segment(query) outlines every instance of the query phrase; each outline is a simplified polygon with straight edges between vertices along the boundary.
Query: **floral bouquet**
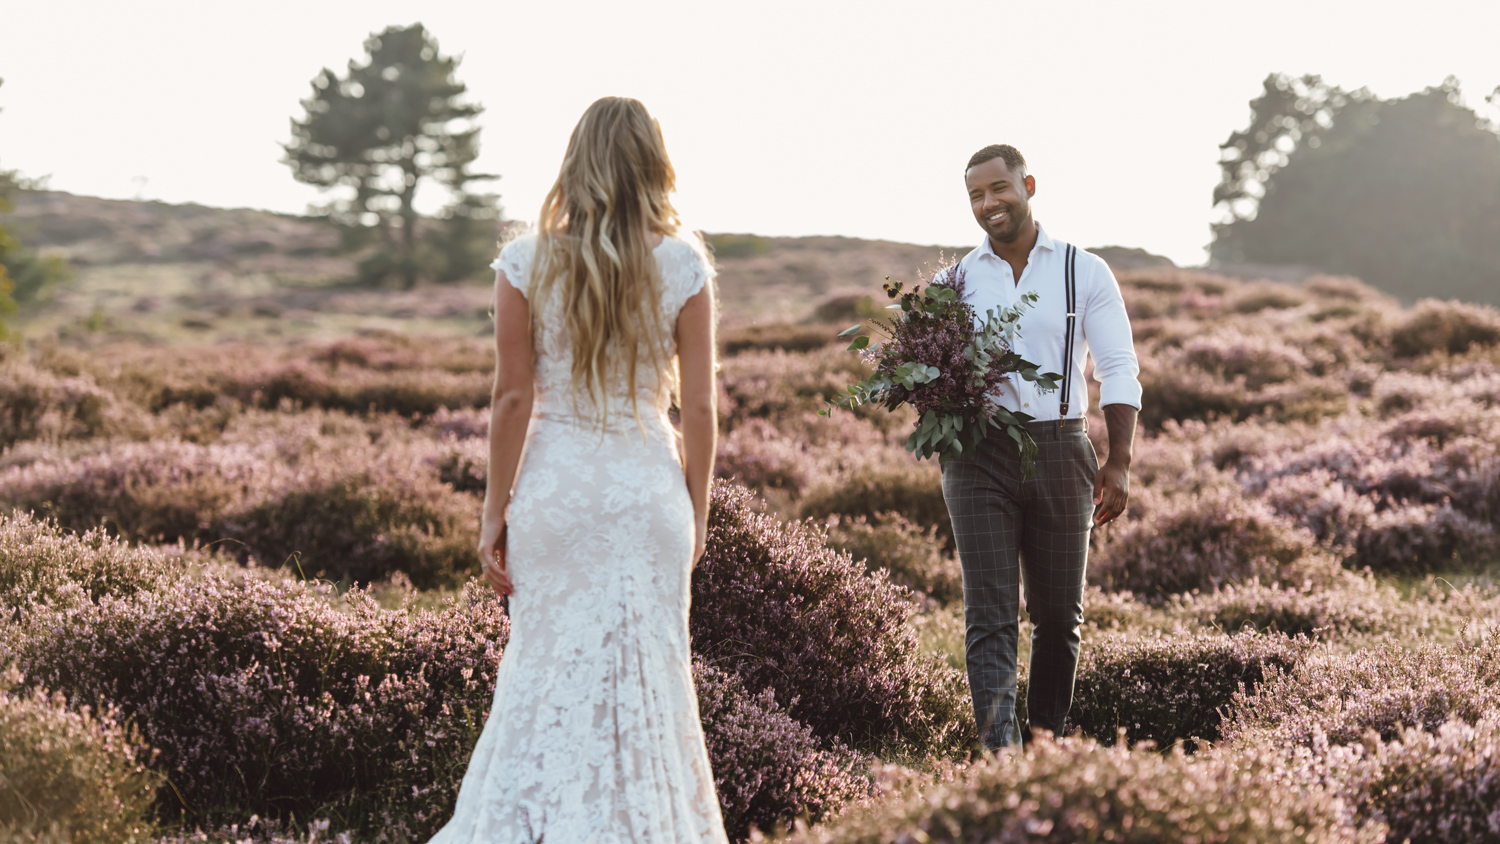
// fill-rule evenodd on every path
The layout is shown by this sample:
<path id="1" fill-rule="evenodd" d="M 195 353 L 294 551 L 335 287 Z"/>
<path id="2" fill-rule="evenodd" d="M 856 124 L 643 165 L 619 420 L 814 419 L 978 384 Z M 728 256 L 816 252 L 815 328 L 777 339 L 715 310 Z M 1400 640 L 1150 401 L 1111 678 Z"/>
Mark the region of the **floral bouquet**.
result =
<path id="1" fill-rule="evenodd" d="M 889 298 L 900 300 L 886 307 L 897 312 L 888 323 L 858 324 L 840 333 L 839 337 L 855 336 L 848 349 L 857 352 L 876 369 L 872 376 L 838 393 L 821 415 L 830 415 L 834 408 L 852 409 L 865 404 L 879 404 L 891 411 L 909 402 L 921 416 L 905 447 L 923 459 L 937 453 L 940 463 L 977 448 L 992 428 L 1002 428 L 1020 450 L 1025 478 L 1033 477 L 1037 445 L 1023 424 L 1035 417 L 998 406 L 990 394 L 1013 372 L 1047 392 L 1057 389 L 1061 374 L 1037 372 L 1037 366 L 1012 351 L 1021 315 L 1038 299 L 1036 292 L 1027 292 L 1013 308 L 988 311 L 982 326 L 976 327 L 975 308 L 963 302 L 965 274 L 961 263 L 936 273 L 925 289 L 920 282 L 903 294 L 903 283 L 886 280 L 884 288 Z M 884 338 L 872 345 L 872 334 Z"/>

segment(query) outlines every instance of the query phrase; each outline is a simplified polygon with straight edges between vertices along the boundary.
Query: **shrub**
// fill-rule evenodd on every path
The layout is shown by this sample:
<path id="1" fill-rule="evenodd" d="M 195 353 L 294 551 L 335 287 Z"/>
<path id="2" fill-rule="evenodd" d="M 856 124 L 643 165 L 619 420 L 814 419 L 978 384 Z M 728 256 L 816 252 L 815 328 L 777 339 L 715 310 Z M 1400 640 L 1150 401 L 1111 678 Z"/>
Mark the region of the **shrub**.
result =
<path id="1" fill-rule="evenodd" d="M 0 691 L 0 826 L 0 837 L 7 841 L 149 842 L 153 840 L 149 811 L 160 781 L 142 765 L 151 755 L 132 730 L 117 725 L 112 710 L 97 716 L 87 707 L 70 711 L 61 695 L 50 696 L 38 689 L 26 695 Z M 19 678 L 12 672 L 0 685 L 10 688 Z"/>
<path id="2" fill-rule="evenodd" d="M 1216 332 L 1196 336 L 1185 341 L 1182 351 L 1186 361 L 1226 381 L 1242 378 L 1248 390 L 1259 390 L 1268 384 L 1284 382 L 1302 375 L 1313 365 L 1302 351 L 1277 339 L 1260 335 L 1249 335 L 1230 329 L 1222 329 Z"/>
<path id="3" fill-rule="evenodd" d="M 0 449 L 20 441 L 38 439 L 56 440 L 85 438 L 125 433 L 144 434 L 150 427 L 139 409 L 118 401 L 114 395 L 99 386 L 89 374 L 62 376 L 36 366 L 24 359 L 17 357 L 0 361 Z"/>
<path id="4" fill-rule="evenodd" d="M 1277 477 L 1267 484 L 1261 497 L 1279 514 L 1288 517 L 1310 531 L 1316 539 L 1335 547 L 1351 549 L 1361 533 L 1366 530 L 1376 511 L 1375 501 L 1369 496 L 1356 494 L 1326 469 L 1319 468 L 1309 472 Z"/>
<path id="5" fill-rule="evenodd" d="M 1223 714 L 1240 690 L 1253 690 L 1269 675 L 1297 664 L 1309 650 L 1309 642 L 1247 632 L 1232 636 L 1218 634 L 1110 636 L 1084 646 L 1080 655 L 1073 706 L 1068 716 L 1069 728 L 1101 741 L 1113 738 L 1122 728 L 1131 741 L 1152 741 L 1163 747 L 1181 739 L 1191 747 L 1199 740 L 1218 741 Z M 1025 691 L 1018 691 L 1018 701 L 1025 701 Z"/>
<path id="6" fill-rule="evenodd" d="M 774 351 L 747 352 L 725 359 L 722 364 L 721 383 L 725 399 L 719 413 L 728 418 L 739 420 L 755 417 L 776 420 L 783 416 L 820 411 L 836 393 L 868 375 L 868 371 L 858 356 L 835 346 L 803 354 Z M 877 419 L 886 415 L 884 410 L 871 409 L 860 414 Z"/>
<path id="7" fill-rule="evenodd" d="M 271 445 L 248 446 L 237 444 L 200 445 L 169 440 L 121 445 L 107 452 L 71 460 L 47 461 L 13 469 L 0 475 L 0 505 L 37 510 L 70 530 L 86 531 L 102 525 L 125 538 L 146 540 L 215 539 L 208 530 L 244 506 L 252 491 L 269 483 L 266 477 L 284 472 Z"/>
<path id="8" fill-rule="evenodd" d="M 960 601 L 963 597 L 962 571 L 956 556 L 945 552 L 933 526 L 923 530 L 898 513 L 884 513 L 873 519 L 861 516 L 850 519 L 830 520 L 827 544 L 864 562 L 871 568 L 885 568 L 894 582 L 929 596 L 942 604 Z"/>
<path id="9" fill-rule="evenodd" d="M 1417 603 L 1405 601 L 1390 587 L 1377 586 L 1372 579 L 1351 574 L 1335 587 L 1320 589 L 1263 584 L 1256 580 L 1240 585 L 1230 584 L 1210 593 L 1188 593 L 1172 596 L 1170 608 L 1173 614 L 1190 619 L 1199 624 L 1235 632 L 1247 627 L 1264 632 L 1277 632 L 1290 636 L 1298 635 L 1336 637 L 1354 633 L 1399 632 L 1412 633 L 1430 626 L 1431 620 Z"/>
<path id="10" fill-rule="evenodd" d="M 396 370 L 387 372 L 344 367 L 325 371 L 293 360 L 226 380 L 223 388 L 250 406 L 274 409 L 286 401 L 298 406 L 340 410 L 352 413 L 394 413 L 405 416 L 433 414 L 440 409 L 488 407 L 493 387 L 493 376 L 483 372 L 456 373 L 430 370 Z"/>
<path id="11" fill-rule="evenodd" d="M 86 531 L 102 524 L 128 539 L 230 541 L 226 549 L 276 565 L 296 559 L 304 573 L 367 581 L 403 570 L 418 587 L 453 586 L 463 581 L 477 543 L 476 502 L 439 478 L 434 446 L 418 447 L 401 443 L 372 443 L 363 433 L 322 436 L 313 416 L 313 431 L 282 431 L 253 445 L 230 441 L 206 446 L 170 440 L 122 446 L 108 453 L 17 468 L 4 473 L 0 505 L 36 508 L 68 528 Z"/>
<path id="12" fill-rule="evenodd" d="M 769 688 L 754 696 L 745 689 L 742 679 L 695 659 L 692 672 L 727 833 L 734 840 L 744 840 L 753 826 L 766 829 L 800 816 L 814 822 L 839 812 L 847 802 L 869 795 L 869 781 L 860 773 L 870 762 L 834 740 L 826 751 L 810 729 L 789 717 L 776 702 L 774 691 Z"/>
<path id="13" fill-rule="evenodd" d="M 1484 715 L 1473 726 L 1461 720 L 1446 722 L 1434 733 L 1406 727 L 1392 742 L 1375 744 L 1368 754 L 1343 774 L 1344 788 L 1358 815 L 1389 827 L 1388 841 L 1451 842 L 1455 844 L 1495 840 L 1500 834 L 1500 710 Z"/>
<path id="14" fill-rule="evenodd" d="M 1115 527 L 1100 543 L 1090 563 L 1091 578 L 1111 589 L 1128 589 L 1140 595 L 1162 597 L 1195 589 L 1210 590 L 1227 583 L 1246 582 L 1255 578 L 1275 583 L 1327 585 L 1339 577 L 1339 563 L 1318 549 L 1311 533 L 1279 516 L 1263 501 L 1245 498 L 1236 490 L 1219 487 L 1193 495 L 1173 498 L 1144 518 L 1134 518 Z"/>
<path id="15" fill-rule="evenodd" d="M 1207 420 L 1218 418 L 1242 420 L 1265 410 L 1268 404 L 1251 395 L 1243 383 L 1226 382 L 1208 373 L 1192 368 L 1163 366 L 1145 368 L 1140 377 L 1143 391 L 1140 423 L 1148 430 L 1158 430 L 1168 421 Z"/>
<path id="16" fill-rule="evenodd" d="M 1433 732 L 1444 722 L 1456 718 L 1472 724 L 1495 702 L 1500 690 L 1500 646 L 1493 635 L 1484 644 L 1440 646 L 1424 640 L 1409 648 L 1383 642 L 1349 653 L 1321 652 L 1309 656 L 1289 671 L 1278 672 L 1244 695 L 1237 694 L 1224 728 L 1224 740 L 1246 745 L 1256 743 L 1277 747 L 1312 747 L 1316 737 L 1338 746 L 1356 743 L 1370 730 L 1388 742 L 1409 726 Z"/>
<path id="17" fill-rule="evenodd" d="M 434 470 L 438 479 L 459 492 L 483 495 L 487 487 L 487 468 L 489 449 L 487 438 L 459 438 L 451 434 L 445 434 L 434 454 L 422 460 L 423 464 Z"/>
<path id="18" fill-rule="evenodd" d="M 1500 343 L 1500 315 L 1492 308 L 1480 305 L 1464 304 L 1454 301 L 1444 302 L 1428 299 L 1420 302 L 1408 313 L 1397 327 L 1391 337 L 1392 348 L 1397 357 L 1416 357 L 1438 351 L 1461 355 L 1473 346 L 1492 346 Z"/>
<path id="19" fill-rule="evenodd" d="M 808 325 L 781 323 L 770 323 L 743 327 L 725 331 L 719 340 L 726 356 L 732 356 L 751 351 L 765 351 L 806 352 L 816 350 L 837 341 L 837 333 L 846 326 L 831 326 L 826 324 Z"/>
<path id="20" fill-rule="evenodd" d="M 1286 284 L 1271 282 L 1261 282 L 1242 285 L 1230 296 L 1231 301 L 1230 310 L 1242 314 L 1254 314 L 1267 309 L 1285 309 L 1297 307 L 1310 301 L 1306 291 L 1301 288 Z"/>
<path id="21" fill-rule="evenodd" d="M 915 461 L 904 455 L 900 459 L 887 463 L 874 463 L 856 467 L 847 473 L 827 479 L 811 488 L 800 501 L 800 515 L 822 520 L 831 515 L 876 517 L 883 512 L 896 512 L 920 528 L 934 528 L 948 549 L 952 547 L 952 526 L 943 496 L 940 470 L 934 463 Z"/>
<path id="22" fill-rule="evenodd" d="M 17 616 L 28 608 L 98 600 L 107 594 L 120 596 L 163 589 L 177 582 L 183 576 L 185 555 L 180 549 L 131 547 L 97 529 L 77 536 L 59 528 L 56 523 L 19 512 L 0 514 L 0 607 Z"/>
<path id="23" fill-rule="evenodd" d="M 892 844 L 915 841 L 954 844 L 973 842 L 1179 842 L 1195 844 L 1260 844 L 1264 842 L 1376 842 L 1385 834 L 1377 823 L 1358 831 L 1346 822 L 1344 805 L 1330 790 L 1316 785 L 1288 789 L 1266 774 L 1275 770 L 1277 761 L 1269 752 L 1188 756 L 1179 750 L 1164 754 L 1148 748 L 1105 747 L 1091 740 L 1034 741 L 1024 752 L 986 760 L 972 767 L 961 780 L 928 788 L 925 792 L 862 811 L 853 809 L 837 821 L 790 836 L 792 844 Z"/>
<path id="24" fill-rule="evenodd" d="M 848 557 L 827 548 L 820 533 L 806 524 L 783 524 L 754 509 L 749 491 L 719 482 L 713 490 L 706 554 L 693 574 L 690 630 L 695 654 L 719 668 L 739 675 L 753 694 L 771 688 L 789 716 L 807 724 L 821 739 L 838 738 L 858 750 L 874 753 L 900 747 L 920 757 L 956 750 L 971 738 L 973 729 L 963 677 L 934 657 L 922 658 L 911 621 L 915 608 L 897 586 Z"/>
<path id="25" fill-rule="evenodd" d="M 718 477 L 735 480 L 755 490 L 781 489 L 800 496 L 812 480 L 823 473 L 823 462 L 809 452 L 809 445 L 804 439 L 786 435 L 767 419 L 751 418 L 738 425 L 719 441 L 715 470 Z"/>
<path id="26" fill-rule="evenodd" d="M 290 582 L 230 582 L 210 576 L 174 589 L 37 612 L 22 633 L 12 633 L 3 653 L 23 671 L 29 684 L 62 690 L 76 703 L 112 702 L 160 752 L 155 766 L 171 784 L 160 793 L 163 812 L 199 823 L 228 822 L 252 813 L 275 817 L 335 817 L 336 826 L 414 836 L 431 834 L 449 816 L 470 749 L 490 708 L 497 659 L 508 634 L 508 621 L 491 593 L 471 587 L 465 600 L 437 613 L 384 612 L 362 593 L 352 593 L 348 612 L 341 612 L 314 588 Z"/>
<path id="27" fill-rule="evenodd" d="M 1389 509 L 1373 516 L 1366 527 L 1355 539 L 1355 562 L 1379 572 L 1398 574 L 1416 574 L 1475 566 L 1500 557 L 1500 540 L 1492 526 L 1456 511 L 1450 505 L 1438 506 L 1428 504 Z"/>
<path id="28" fill-rule="evenodd" d="M 263 490 L 257 502 L 225 517 L 212 529 L 216 537 L 235 539 L 249 553 L 275 566 L 295 558 L 303 572 L 369 583 L 397 570 L 405 573 L 417 588 L 451 587 L 462 583 L 475 566 L 479 505 L 472 497 L 458 493 L 426 467 L 416 465 L 409 453 L 363 451 L 351 460 L 349 455 L 319 455 L 303 462 L 294 474 Z"/>
<path id="29" fill-rule="evenodd" d="M 1171 360 L 1144 367 L 1140 377 L 1143 393 L 1140 423 L 1148 430 L 1158 430 L 1169 421 L 1226 419 L 1239 422 L 1260 415 L 1279 421 L 1309 421 L 1340 414 L 1348 410 L 1348 391 L 1344 385 L 1327 379 L 1303 378 L 1283 383 L 1272 383 L 1259 390 L 1251 389 L 1243 378 L 1226 381 L 1194 367 L 1180 365 Z"/>

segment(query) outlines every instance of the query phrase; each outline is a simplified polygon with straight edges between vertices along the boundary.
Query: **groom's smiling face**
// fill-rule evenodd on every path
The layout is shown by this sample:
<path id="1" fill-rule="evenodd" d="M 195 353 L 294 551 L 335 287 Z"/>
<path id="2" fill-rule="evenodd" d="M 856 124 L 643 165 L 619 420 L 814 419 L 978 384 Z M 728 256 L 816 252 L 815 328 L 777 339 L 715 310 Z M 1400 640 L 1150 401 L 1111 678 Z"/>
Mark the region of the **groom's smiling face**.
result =
<path id="1" fill-rule="evenodd" d="M 995 242 L 1007 243 L 1015 240 L 1031 222 L 1029 199 L 1035 194 L 1035 179 L 1022 173 L 1013 173 L 1002 158 L 997 157 L 976 165 L 968 170 L 965 175 L 971 205 L 976 221 Z"/>

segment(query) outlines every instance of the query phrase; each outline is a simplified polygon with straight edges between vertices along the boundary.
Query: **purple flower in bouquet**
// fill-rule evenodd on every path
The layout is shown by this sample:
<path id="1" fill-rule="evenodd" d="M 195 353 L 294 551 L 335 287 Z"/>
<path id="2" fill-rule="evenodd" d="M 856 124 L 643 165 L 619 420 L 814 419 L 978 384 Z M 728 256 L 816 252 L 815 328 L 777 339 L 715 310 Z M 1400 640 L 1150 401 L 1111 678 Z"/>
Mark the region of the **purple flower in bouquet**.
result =
<path id="1" fill-rule="evenodd" d="M 873 403 L 894 410 L 904 404 L 911 404 L 921 416 L 905 447 L 923 458 L 937 454 L 942 463 L 978 446 L 992 427 L 1001 428 L 1020 448 L 1026 477 L 1033 475 L 1036 446 L 1023 424 L 1034 417 L 999 406 L 994 397 L 1000 384 L 1016 373 L 1046 391 L 1056 389 L 1060 374 L 1037 372 L 1037 366 L 1013 352 L 1020 316 L 1038 299 L 1034 292 L 1026 293 L 1014 307 L 987 312 L 981 322 L 972 307 L 963 301 L 965 274 L 961 263 L 939 271 L 925 287 L 919 282 L 907 293 L 902 282 L 886 281 L 885 292 L 895 303 L 887 307 L 896 313 L 889 322 L 854 325 L 839 336 L 853 336 L 850 351 L 859 351 L 875 370 L 874 375 L 838 394 L 829 405 L 847 408 Z M 872 335 L 884 338 L 872 344 Z"/>

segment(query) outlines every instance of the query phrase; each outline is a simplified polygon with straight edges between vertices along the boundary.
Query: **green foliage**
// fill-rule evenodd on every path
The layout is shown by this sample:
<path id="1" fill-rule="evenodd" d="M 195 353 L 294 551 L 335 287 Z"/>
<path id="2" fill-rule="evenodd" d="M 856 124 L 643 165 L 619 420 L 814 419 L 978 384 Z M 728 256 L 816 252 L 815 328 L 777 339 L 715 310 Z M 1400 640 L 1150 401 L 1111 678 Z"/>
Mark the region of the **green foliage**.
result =
<path id="1" fill-rule="evenodd" d="M 1312 75 L 1297 79 L 1275 74 L 1266 79 L 1263 94 L 1251 103 L 1251 126 L 1234 134 L 1221 146 L 1223 176 L 1213 200 L 1227 212 L 1228 221 L 1216 226 L 1213 257 L 1220 261 L 1305 264 L 1333 273 L 1351 274 L 1409 300 L 1428 294 L 1500 303 L 1500 240 L 1493 236 L 1500 223 L 1500 132 L 1461 103 L 1456 79 L 1397 100 L 1381 100 L 1364 91 L 1345 92 Z"/>
<path id="2" fill-rule="evenodd" d="M 974 330 L 975 310 L 962 301 L 963 267 L 955 264 L 948 280 L 902 292 L 903 283 L 886 281 L 885 291 L 896 303 L 886 307 L 896 313 L 888 324 L 875 321 L 854 325 L 837 336 L 852 338 L 847 350 L 861 353 L 870 348 L 873 335 L 884 339 L 864 355 L 877 367 L 872 375 L 835 394 L 824 416 L 836 408 L 853 409 L 874 404 L 893 411 L 908 403 L 920 413 L 919 421 L 905 443 L 907 450 L 924 459 L 937 454 L 941 463 L 975 450 L 993 427 L 1004 432 L 1020 449 L 1025 477 L 1033 476 L 1036 445 L 1023 424 L 1034 417 L 997 406 L 985 396 L 1002 374 L 1015 372 L 1045 391 L 1056 389 L 1061 375 L 1038 372 L 1038 367 L 1012 351 L 1020 316 L 1038 300 L 1036 292 L 1025 293 L 1013 307 L 987 313 L 982 326 Z"/>
<path id="3" fill-rule="evenodd" d="M 70 711 L 61 695 L 50 696 L 39 690 L 23 693 L 10 691 L 20 678 L 13 670 L 0 679 L 0 813 L 0 839 L 17 842 L 150 842 L 153 838 L 149 812 L 160 778 L 144 769 L 140 758 L 149 754 L 133 731 L 117 725 L 112 711 L 99 718 L 89 710 Z"/>
<path id="4" fill-rule="evenodd" d="M 744 258 L 767 254 L 772 250 L 772 244 L 769 238 L 746 234 L 712 234 L 707 236 L 708 244 L 717 258 Z"/>
<path id="5" fill-rule="evenodd" d="M 367 59 L 362 65 L 352 59 L 343 78 L 325 68 L 313 79 L 313 96 L 302 102 L 306 116 L 292 122 L 292 140 L 283 147 L 296 179 L 325 190 L 344 189 L 344 194 L 325 209 L 333 219 L 356 230 L 371 229 L 379 236 L 383 249 L 360 264 L 363 281 L 400 280 L 408 289 L 423 277 L 449 281 L 474 273 L 493 246 L 499 211 L 494 194 L 470 194 L 469 183 L 498 177 L 469 171 L 478 153 L 479 128 L 472 122 L 484 109 L 463 99 L 467 87 L 454 78 L 459 59 L 441 54 L 436 41 L 420 23 L 405 27 L 390 27 L 366 40 Z M 423 181 L 436 181 L 455 197 L 437 223 L 421 223 L 414 202 Z"/>
<path id="6" fill-rule="evenodd" d="M 66 280 L 70 274 L 67 264 L 59 256 L 39 255 L 24 248 L 17 239 L 0 226 L 0 341 L 9 335 L 3 318 L 16 314 L 20 305 L 37 299 L 57 283 Z M 0 170 L 0 215 L 14 209 L 10 198 L 17 192 L 35 185 L 19 177 L 15 171 Z"/>

